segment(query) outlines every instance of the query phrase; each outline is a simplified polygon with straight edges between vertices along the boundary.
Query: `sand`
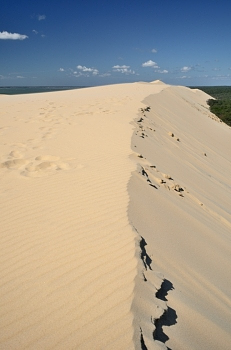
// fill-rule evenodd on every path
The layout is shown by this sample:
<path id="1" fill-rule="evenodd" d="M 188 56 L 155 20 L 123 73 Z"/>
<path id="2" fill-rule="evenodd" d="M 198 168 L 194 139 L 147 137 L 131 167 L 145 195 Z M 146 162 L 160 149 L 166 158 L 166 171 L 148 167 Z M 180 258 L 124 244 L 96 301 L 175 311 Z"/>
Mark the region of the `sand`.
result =
<path id="1" fill-rule="evenodd" d="M 230 349 L 231 335 L 231 284 L 230 280 L 231 234 L 231 155 L 231 129 L 210 113 L 206 101 L 210 97 L 201 91 L 178 86 L 172 86 L 156 81 L 151 83 L 131 83 L 67 91 L 15 96 L 0 96 L 1 109 L 0 128 L 1 140 L 0 151 L 1 261 L 0 284 L 0 349 L 7 349 L 178 349 Z"/>

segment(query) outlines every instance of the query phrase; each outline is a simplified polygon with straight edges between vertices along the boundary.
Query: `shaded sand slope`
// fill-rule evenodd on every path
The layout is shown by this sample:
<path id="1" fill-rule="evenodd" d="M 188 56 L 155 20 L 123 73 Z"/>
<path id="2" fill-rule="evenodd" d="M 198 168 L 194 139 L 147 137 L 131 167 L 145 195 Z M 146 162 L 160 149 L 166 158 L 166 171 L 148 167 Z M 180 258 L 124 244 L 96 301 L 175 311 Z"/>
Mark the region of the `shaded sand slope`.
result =
<path id="1" fill-rule="evenodd" d="M 131 310 L 131 305 L 134 298 L 134 285 L 137 272 L 137 259 L 135 255 L 136 233 L 128 221 L 127 212 L 129 199 L 127 187 L 131 174 L 136 168 L 136 164 L 130 160 L 133 127 L 131 123 L 146 96 L 164 90 L 165 86 L 146 84 L 128 84 L 79 90 L 31 95 L 9 96 L 0 96 L 1 109 L 0 188 L 1 231 L 0 236 L 0 282 L 0 349 L 134 349 L 134 315 Z"/>
<path id="2" fill-rule="evenodd" d="M 140 316 L 137 321 L 142 332 L 143 349 L 152 349 L 164 343 L 171 350 L 195 349 L 199 350 L 216 349 L 230 349 L 231 339 L 231 210 L 231 159 L 230 155 L 231 143 L 231 129 L 209 112 L 206 102 L 209 96 L 198 90 L 170 86 L 157 94 L 149 96 L 143 101 L 148 108 L 142 110 L 134 123 L 135 129 L 132 139 L 132 147 L 135 152 L 132 158 L 137 164 L 137 169 L 133 174 L 129 184 L 130 201 L 129 216 L 131 223 L 142 238 L 141 243 L 143 264 L 139 265 L 143 270 L 136 278 L 133 308 Z M 164 279 L 160 290 L 156 281 L 158 276 Z M 145 300 L 142 300 L 143 290 L 146 290 Z"/>

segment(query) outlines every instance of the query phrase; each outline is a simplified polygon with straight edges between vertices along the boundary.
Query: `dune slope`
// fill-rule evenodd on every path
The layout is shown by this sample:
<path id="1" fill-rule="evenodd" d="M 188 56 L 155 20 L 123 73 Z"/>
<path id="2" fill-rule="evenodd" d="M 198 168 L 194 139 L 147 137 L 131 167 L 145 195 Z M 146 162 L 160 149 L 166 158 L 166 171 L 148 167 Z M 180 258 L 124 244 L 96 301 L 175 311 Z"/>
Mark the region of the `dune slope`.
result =
<path id="1" fill-rule="evenodd" d="M 206 102 L 208 95 L 198 90 L 170 86 L 157 81 L 150 83 L 134 83 L 50 93 L 13 96 L 0 96 L 1 109 L 0 122 L 0 204 L 1 218 L 0 241 L 1 246 L 0 261 L 0 349 L 83 349 L 113 349 L 117 350 L 144 349 L 229 349 L 230 340 L 231 306 L 230 259 L 231 247 L 230 228 L 231 224 L 230 129 L 209 112 Z"/>
<path id="2" fill-rule="evenodd" d="M 140 321 L 144 343 L 148 349 L 152 347 L 153 337 L 155 345 L 165 344 L 169 349 L 229 349 L 231 338 L 231 285 L 229 277 L 231 273 L 231 181 L 230 177 L 231 167 L 230 149 L 231 145 L 231 129 L 210 113 L 206 104 L 208 96 L 199 90 L 170 86 L 156 95 L 151 95 L 144 100 L 145 105 L 135 123 L 135 130 L 132 140 L 132 147 L 136 154 L 132 157 L 137 163 L 137 171 L 133 173 L 129 186 L 130 199 L 129 214 L 131 222 L 142 239 L 145 251 L 144 259 L 143 272 L 137 279 L 135 295 L 142 296 L 142 289 L 148 289 L 146 299 L 140 307 L 142 317 Z M 160 274 L 164 276 L 161 289 L 155 280 Z M 139 309 L 139 301 L 134 302 L 134 310 Z M 157 320 L 158 313 L 161 307 L 163 315 Z"/>
<path id="3" fill-rule="evenodd" d="M 137 273 L 137 261 L 135 255 L 135 233 L 128 220 L 127 211 L 129 199 L 127 185 L 135 165 L 129 158 L 131 153 L 132 121 L 137 113 L 141 100 L 152 91 L 160 92 L 162 86 L 151 89 L 149 85 L 130 84 L 50 93 L 13 96 L 0 96 L 1 106 L 1 144 L 0 155 L 1 199 L 0 203 L 1 217 L 1 252 L 0 293 L 1 297 L 0 326 L 0 349 L 134 349 L 133 315 L 131 309 L 135 277 Z"/>

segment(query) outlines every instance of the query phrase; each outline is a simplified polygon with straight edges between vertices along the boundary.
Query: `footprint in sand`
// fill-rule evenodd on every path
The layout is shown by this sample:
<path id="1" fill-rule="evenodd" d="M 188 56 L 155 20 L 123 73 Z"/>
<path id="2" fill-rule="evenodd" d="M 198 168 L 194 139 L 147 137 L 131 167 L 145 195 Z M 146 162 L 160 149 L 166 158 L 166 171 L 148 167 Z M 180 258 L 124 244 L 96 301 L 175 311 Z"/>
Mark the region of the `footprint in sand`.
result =
<path id="1" fill-rule="evenodd" d="M 15 143 L 10 145 L 13 147 L 15 147 L 24 149 L 28 146 L 24 143 Z"/>
<path id="2" fill-rule="evenodd" d="M 16 151 L 12 151 L 9 153 L 9 157 L 13 158 L 17 158 L 20 159 L 18 158 L 23 158 L 23 154 L 17 150 Z"/>
<path id="3" fill-rule="evenodd" d="M 0 163 L 0 168 L 15 169 L 17 169 L 28 163 L 28 161 L 24 159 L 16 159 L 12 160 L 9 160 L 2 163 Z"/>
<path id="4" fill-rule="evenodd" d="M 0 163 L 0 168 L 15 169 L 17 169 L 28 163 L 28 160 L 24 159 L 21 158 L 23 158 L 23 154 L 17 150 L 14 150 L 10 152 L 7 158 L 9 159 L 4 161 L 5 162 Z"/>
<path id="5" fill-rule="evenodd" d="M 55 162 L 45 161 L 36 165 L 36 164 L 32 162 L 33 163 L 28 164 L 28 165 L 25 169 L 25 171 L 21 172 L 21 175 L 28 177 L 41 177 L 51 175 L 56 173 L 56 171 L 65 170 L 71 169 L 68 163 L 60 162 Z"/>
<path id="6" fill-rule="evenodd" d="M 38 177 L 51 175 L 57 173 L 57 171 L 68 170 L 72 168 L 69 163 L 62 160 L 59 156 L 49 155 L 40 155 L 34 158 L 25 159 L 23 154 L 17 150 L 12 150 L 7 156 L 2 158 L 7 160 L 0 162 L 0 169 L 13 170 L 18 172 L 22 175 L 28 177 Z M 73 159 L 68 159 L 71 160 Z"/>
<path id="7" fill-rule="evenodd" d="M 40 160 L 47 161 L 56 161 L 60 160 L 60 157 L 49 155 L 41 155 L 43 156 L 38 156 L 34 159 L 37 160 L 42 161 Z"/>
<path id="8" fill-rule="evenodd" d="M 53 162 L 49 162 L 47 161 L 45 162 L 40 163 L 37 165 L 36 166 L 33 162 L 29 163 L 25 169 L 26 171 L 31 172 L 36 172 L 55 169 L 57 168 L 57 164 Z"/>
<path id="9" fill-rule="evenodd" d="M 52 137 L 52 133 L 48 132 L 45 134 L 44 135 L 42 138 L 43 140 L 48 139 L 50 139 Z"/>
<path id="10" fill-rule="evenodd" d="M 70 164 L 62 161 L 60 157 L 51 155 L 40 155 L 35 158 L 34 161 L 30 162 L 25 168 L 25 169 L 21 174 L 21 175 L 29 177 L 39 177 L 51 175 L 56 173 L 56 171 L 65 170 L 71 169 L 70 168 Z"/>

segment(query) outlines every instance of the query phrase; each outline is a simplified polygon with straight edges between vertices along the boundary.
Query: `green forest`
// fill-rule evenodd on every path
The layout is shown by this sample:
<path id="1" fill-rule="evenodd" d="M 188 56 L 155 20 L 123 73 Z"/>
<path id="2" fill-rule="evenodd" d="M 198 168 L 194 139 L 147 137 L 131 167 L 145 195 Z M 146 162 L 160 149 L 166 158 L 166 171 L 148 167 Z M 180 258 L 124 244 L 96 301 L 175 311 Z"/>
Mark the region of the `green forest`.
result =
<path id="1" fill-rule="evenodd" d="M 192 88 L 196 88 L 201 90 L 213 97 L 216 100 L 212 99 L 208 99 L 207 102 L 210 107 L 210 111 L 220 118 L 220 119 L 228 125 L 231 126 L 231 87 L 229 86 L 207 86 L 203 87 L 190 87 Z"/>

